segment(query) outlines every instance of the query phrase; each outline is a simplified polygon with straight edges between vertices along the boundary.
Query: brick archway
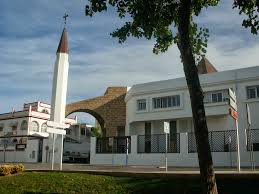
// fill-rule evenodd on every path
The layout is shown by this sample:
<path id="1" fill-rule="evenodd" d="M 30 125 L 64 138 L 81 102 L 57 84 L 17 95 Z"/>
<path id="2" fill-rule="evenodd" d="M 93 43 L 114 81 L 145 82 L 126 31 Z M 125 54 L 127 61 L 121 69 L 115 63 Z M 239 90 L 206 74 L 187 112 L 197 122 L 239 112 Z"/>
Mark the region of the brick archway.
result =
<path id="1" fill-rule="evenodd" d="M 103 96 L 99 96 L 97 97 L 76 102 L 66 105 L 66 116 L 67 116 L 75 112 L 85 112 L 90 114 L 96 118 L 100 125 L 102 129 L 104 136 L 117 136 L 117 128 L 125 127 L 126 119 L 126 105 L 124 99 L 127 91 L 127 87 L 108 87 L 106 91 Z"/>

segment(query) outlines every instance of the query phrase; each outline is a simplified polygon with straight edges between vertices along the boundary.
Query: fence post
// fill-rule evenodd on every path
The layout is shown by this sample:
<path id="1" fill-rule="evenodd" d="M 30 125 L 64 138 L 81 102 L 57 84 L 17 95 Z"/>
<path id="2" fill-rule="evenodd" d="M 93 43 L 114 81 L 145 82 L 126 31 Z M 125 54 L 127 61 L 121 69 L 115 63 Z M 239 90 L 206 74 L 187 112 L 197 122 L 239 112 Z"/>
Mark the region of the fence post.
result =
<path id="1" fill-rule="evenodd" d="M 239 121 L 235 120 L 236 132 L 236 136 L 237 140 L 236 138 L 237 148 L 237 171 L 240 172 L 240 156 L 239 141 L 239 133 L 238 122 Z"/>
<path id="2" fill-rule="evenodd" d="M 52 149 L 52 159 L 51 166 L 51 170 L 54 170 L 55 154 L 55 140 L 56 136 L 53 132 L 53 136 Z"/>
<path id="3" fill-rule="evenodd" d="M 188 155 L 188 133 L 180 133 L 180 139 L 179 137 L 180 141 L 180 145 L 179 143 L 180 149 L 180 154 L 186 155 L 187 153 Z"/>
<path id="4" fill-rule="evenodd" d="M 167 173 L 167 167 L 168 169 L 167 165 L 168 167 L 167 160 L 167 156 L 168 142 L 168 133 L 165 133 L 166 138 L 165 143 L 166 141 L 165 154 L 165 168 Z"/>
<path id="5" fill-rule="evenodd" d="M 96 141 L 97 141 L 96 137 L 91 137 L 90 144 L 90 164 L 92 164 L 94 160 L 96 153 Z"/>
<path id="6" fill-rule="evenodd" d="M 213 131 L 209 132 L 211 141 L 211 152 L 213 149 L 213 141 L 212 136 L 213 132 L 211 132 Z"/>
<path id="7" fill-rule="evenodd" d="M 131 154 L 135 155 L 136 154 L 139 152 L 137 151 L 139 144 L 138 146 L 139 141 L 138 140 L 138 136 L 136 135 L 132 135 L 131 138 Z"/>
<path id="8" fill-rule="evenodd" d="M 230 161 L 230 166 L 232 169 L 232 153 L 231 155 L 232 147 L 231 149 L 232 145 L 231 147 L 232 140 L 231 142 L 231 136 L 229 136 L 228 140 L 229 138 L 229 147 Z"/>
<path id="9" fill-rule="evenodd" d="M 126 141 L 126 166 L 128 166 L 128 161 L 129 147 L 129 140 L 127 136 Z"/>
<path id="10" fill-rule="evenodd" d="M 114 141 L 115 143 L 114 139 L 115 140 L 113 136 L 112 138 L 112 142 L 111 140 L 112 144 L 111 147 L 112 145 L 112 166 L 114 166 Z M 110 140 L 109 141 L 110 143 Z M 116 147 L 116 149 L 117 149 L 117 148 Z"/>

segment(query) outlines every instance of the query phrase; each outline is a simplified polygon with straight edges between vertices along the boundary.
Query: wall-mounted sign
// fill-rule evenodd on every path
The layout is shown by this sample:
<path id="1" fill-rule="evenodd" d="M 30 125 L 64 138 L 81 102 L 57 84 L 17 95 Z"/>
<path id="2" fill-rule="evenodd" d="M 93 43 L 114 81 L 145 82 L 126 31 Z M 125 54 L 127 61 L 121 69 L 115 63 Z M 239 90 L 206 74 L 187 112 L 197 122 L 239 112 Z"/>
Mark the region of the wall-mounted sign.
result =
<path id="1" fill-rule="evenodd" d="M 111 137 L 109 137 L 109 146 L 113 146 L 113 138 Z"/>
<path id="2" fill-rule="evenodd" d="M 232 117 L 236 120 L 238 119 L 238 115 L 237 111 L 232 108 L 229 108 L 229 112 Z"/>
<path id="3" fill-rule="evenodd" d="M 170 123 L 168 122 L 164 122 L 164 133 L 167 133 L 168 135 L 170 128 Z"/>
<path id="4" fill-rule="evenodd" d="M 22 150 L 26 149 L 27 144 L 16 144 L 16 150 Z"/>

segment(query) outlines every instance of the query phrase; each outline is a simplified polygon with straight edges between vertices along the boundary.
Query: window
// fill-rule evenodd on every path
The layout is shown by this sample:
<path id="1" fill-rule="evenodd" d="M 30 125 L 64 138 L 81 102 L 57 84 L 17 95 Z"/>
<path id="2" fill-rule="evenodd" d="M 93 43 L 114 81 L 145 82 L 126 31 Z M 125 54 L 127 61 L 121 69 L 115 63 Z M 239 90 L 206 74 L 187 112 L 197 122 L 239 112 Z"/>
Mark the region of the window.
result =
<path id="1" fill-rule="evenodd" d="M 14 125 L 11 127 L 13 131 L 16 131 L 17 129 L 17 125 Z"/>
<path id="2" fill-rule="evenodd" d="M 66 129 L 64 130 L 66 130 L 66 134 L 69 135 L 73 134 L 72 133 L 72 130 L 68 128 Z"/>
<path id="3" fill-rule="evenodd" d="M 11 121 L 10 124 L 11 129 L 14 131 L 18 130 L 17 129 L 18 123 L 18 121 Z"/>
<path id="4" fill-rule="evenodd" d="M 38 132 L 39 130 L 39 126 L 37 122 L 35 121 L 34 120 L 31 124 L 31 130 L 34 131 Z"/>
<path id="5" fill-rule="evenodd" d="M 212 99 L 212 103 L 223 102 L 223 96 L 222 92 L 217 92 L 219 93 L 212 93 L 211 95 Z"/>
<path id="6" fill-rule="evenodd" d="M 35 159 L 36 152 L 34 151 L 32 151 L 31 158 L 34 159 Z"/>
<path id="7" fill-rule="evenodd" d="M 21 139 L 20 137 L 19 144 L 27 144 L 27 138 L 22 137 Z"/>
<path id="8" fill-rule="evenodd" d="M 21 130 L 27 130 L 28 126 L 28 124 L 26 120 L 23 120 L 21 124 Z"/>
<path id="9" fill-rule="evenodd" d="M 251 87 L 247 87 L 247 97 L 248 99 L 259 98 L 259 86 L 249 86 Z"/>
<path id="10" fill-rule="evenodd" d="M 19 143 L 17 142 L 19 141 L 15 138 L 11 141 L 15 144 Z"/>
<path id="11" fill-rule="evenodd" d="M 81 130 L 81 135 L 85 135 L 86 133 L 85 134 L 85 129 L 83 127 Z"/>
<path id="12" fill-rule="evenodd" d="M 146 99 L 139 99 L 141 100 L 137 100 L 137 109 L 138 111 L 145 110 L 146 110 Z"/>
<path id="13" fill-rule="evenodd" d="M 154 109 L 165 108 L 176 107 L 180 106 L 180 95 L 176 95 L 172 96 L 162 97 L 157 98 L 153 98 L 153 107 Z"/>
<path id="14" fill-rule="evenodd" d="M 47 124 L 45 123 L 43 123 L 41 127 L 41 132 L 47 132 Z"/>
<path id="15" fill-rule="evenodd" d="M 46 109 L 44 109 L 40 112 L 47 114 L 49 114 L 49 111 Z"/>

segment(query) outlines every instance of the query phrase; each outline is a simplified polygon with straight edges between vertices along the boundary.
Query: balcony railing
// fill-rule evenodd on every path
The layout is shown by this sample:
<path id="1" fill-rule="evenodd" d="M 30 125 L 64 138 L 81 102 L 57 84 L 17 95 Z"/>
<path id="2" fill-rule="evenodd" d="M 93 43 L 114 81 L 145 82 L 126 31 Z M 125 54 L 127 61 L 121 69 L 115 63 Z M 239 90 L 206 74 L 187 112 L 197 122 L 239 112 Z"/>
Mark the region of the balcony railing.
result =
<path id="1" fill-rule="evenodd" d="M 212 131 L 208 133 L 208 136 L 210 147 L 211 152 L 231 152 L 236 151 L 236 130 L 229 130 L 227 131 Z M 193 153 L 197 152 L 197 149 L 195 136 L 194 132 L 190 132 L 192 133 L 188 133 L 188 151 L 189 153 Z"/>
<path id="2" fill-rule="evenodd" d="M 166 134 L 153 134 L 149 135 L 138 135 L 138 153 L 165 153 L 166 149 Z M 167 134 L 168 138 L 167 145 L 167 152 L 170 153 L 180 153 L 180 135 L 179 133 L 175 133 L 173 134 Z"/>
<path id="3" fill-rule="evenodd" d="M 131 151 L 131 137 L 129 136 L 122 136 L 118 137 L 107 137 L 97 138 L 96 141 L 96 153 L 126 153 L 127 151 L 127 142 L 128 144 L 128 153 L 132 152 Z"/>

